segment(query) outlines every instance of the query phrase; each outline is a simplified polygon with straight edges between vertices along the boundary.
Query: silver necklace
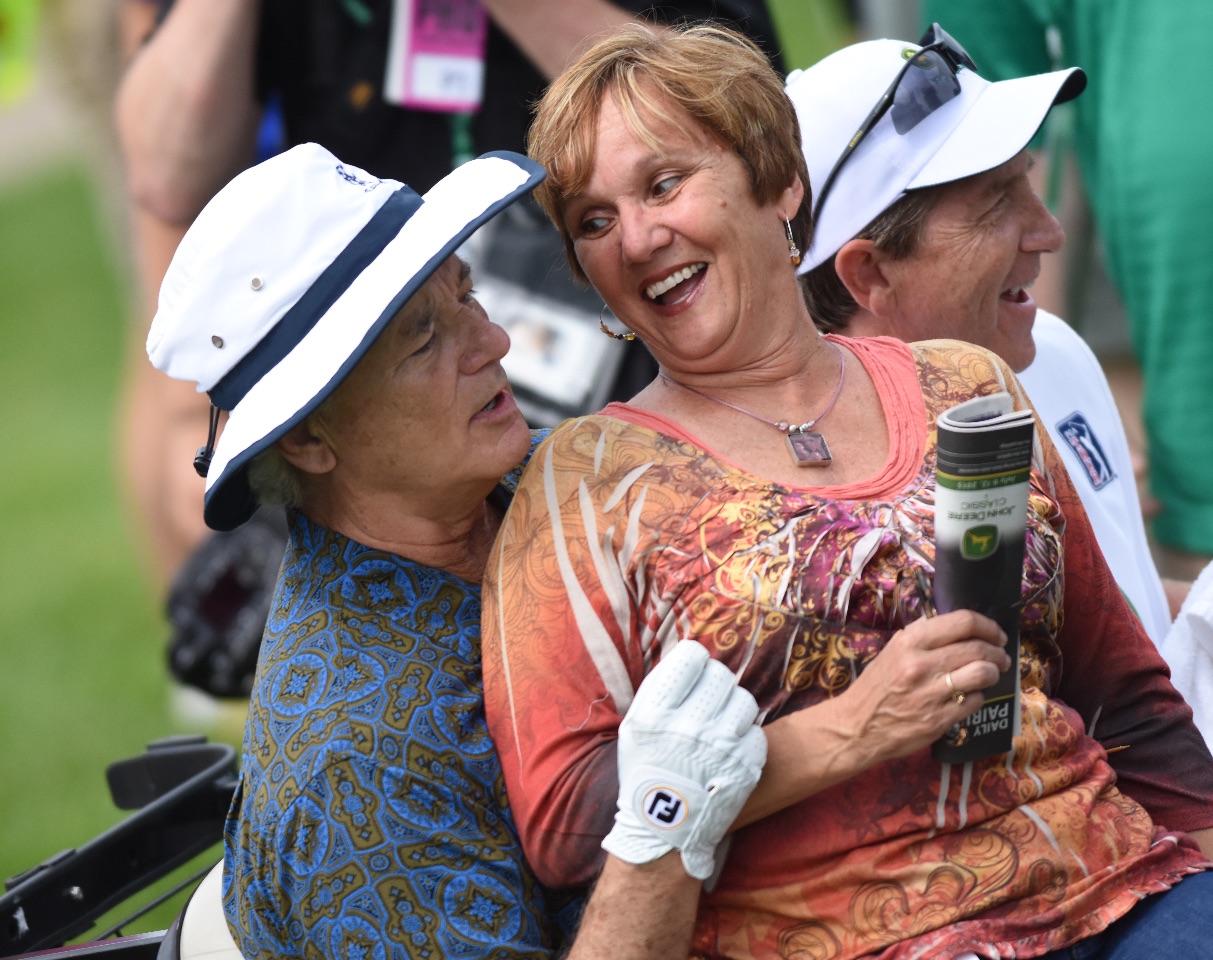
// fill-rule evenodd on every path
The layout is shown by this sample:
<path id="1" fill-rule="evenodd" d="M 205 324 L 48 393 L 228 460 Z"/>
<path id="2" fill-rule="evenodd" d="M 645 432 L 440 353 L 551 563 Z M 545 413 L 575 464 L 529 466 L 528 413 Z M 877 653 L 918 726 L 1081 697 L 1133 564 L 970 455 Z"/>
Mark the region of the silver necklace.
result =
<path id="1" fill-rule="evenodd" d="M 663 373 L 659 374 L 662 379 L 708 400 L 719 404 L 774 427 L 785 435 L 785 440 L 794 463 L 801 467 L 823 467 L 832 463 L 832 456 L 824 438 L 819 432 L 812 432 L 817 423 L 832 410 L 841 393 L 845 375 L 845 359 L 841 348 L 831 341 L 827 341 L 836 349 L 840 363 L 840 371 L 837 385 L 831 398 L 823 410 L 813 419 L 797 424 L 784 420 L 771 420 L 676 380 Z"/>

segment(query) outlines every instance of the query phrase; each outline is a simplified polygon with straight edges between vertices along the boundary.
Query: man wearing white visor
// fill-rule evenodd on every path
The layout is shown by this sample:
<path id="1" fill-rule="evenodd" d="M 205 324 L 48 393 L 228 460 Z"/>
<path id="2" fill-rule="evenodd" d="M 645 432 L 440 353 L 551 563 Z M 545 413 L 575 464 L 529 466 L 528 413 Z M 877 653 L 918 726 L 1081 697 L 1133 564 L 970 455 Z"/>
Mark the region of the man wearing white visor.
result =
<path id="1" fill-rule="evenodd" d="M 147 348 L 154 365 L 173 376 L 195 381 L 212 399 L 212 432 L 195 463 L 207 478 L 204 516 L 213 529 L 232 530 L 263 504 L 288 507 L 290 537 L 261 649 L 244 743 L 241 778 L 226 827 L 222 898 L 228 925 L 244 957 L 552 957 L 577 916 L 578 901 L 550 902 L 523 859 L 483 709 L 480 658 L 480 584 L 486 558 L 522 464 L 536 442 L 514 402 L 500 362 L 510 342 L 474 299 L 469 268 L 455 251 L 480 225 L 533 188 L 545 174 L 516 153 L 489 153 L 458 168 L 422 196 L 396 181 L 378 179 L 307 143 L 240 174 L 210 201 L 186 234 L 165 277 Z M 620 736 L 621 791 L 613 848 L 568 956 L 648 959 L 686 954 L 703 870 L 760 775 L 766 752 L 753 698 L 697 644 L 682 644 L 657 684 L 643 683 Z M 680 797 L 678 829 L 645 821 L 639 801 L 662 789 Z"/>
<path id="2" fill-rule="evenodd" d="M 819 327 L 856 336 L 886 335 L 909 341 L 949 337 L 977 343 L 999 354 L 1019 375 L 1041 420 L 1064 458 L 1113 574 L 1157 645 L 1170 628 L 1172 610 L 1149 551 L 1127 440 L 1105 376 L 1090 349 L 1064 321 L 1038 308 L 1028 291 L 1040 271 L 1040 257 L 1061 247 L 1065 233 L 1030 186 L 1028 145 L 1053 105 L 1077 97 L 1086 86 L 1085 74 L 1076 68 L 992 83 L 983 79 L 961 45 L 935 24 L 918 44 L 886 39 L 854 44 L 789 77 L 786 88 L 797 109 L 811 181 L 815 216 L 813 240 L 800 267 L 810 311 Z M 1187 586 L 1174 584 L 1176 606 Z"/>

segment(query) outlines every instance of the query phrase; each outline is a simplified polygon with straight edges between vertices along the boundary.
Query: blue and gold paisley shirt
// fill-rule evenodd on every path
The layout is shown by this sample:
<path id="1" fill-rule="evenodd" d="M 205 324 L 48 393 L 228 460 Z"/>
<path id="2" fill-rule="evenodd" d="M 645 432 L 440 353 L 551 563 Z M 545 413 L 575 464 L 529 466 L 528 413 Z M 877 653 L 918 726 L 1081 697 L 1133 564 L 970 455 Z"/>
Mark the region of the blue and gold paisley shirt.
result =
<path id="1" fill-rule="evenodd" d="M 481 678 L 479 585 L 351 540 L 295 514 L 290 519 L 290 538 L 263 642 L 244 740 L 241 779 L 225 829 L 224 910 L 245 958 L 499 958 L 548 956 L 556 942 L 545 918 L 544 892 L 525 863 L 508 805 L 497 755 L 485 725 Z"/>

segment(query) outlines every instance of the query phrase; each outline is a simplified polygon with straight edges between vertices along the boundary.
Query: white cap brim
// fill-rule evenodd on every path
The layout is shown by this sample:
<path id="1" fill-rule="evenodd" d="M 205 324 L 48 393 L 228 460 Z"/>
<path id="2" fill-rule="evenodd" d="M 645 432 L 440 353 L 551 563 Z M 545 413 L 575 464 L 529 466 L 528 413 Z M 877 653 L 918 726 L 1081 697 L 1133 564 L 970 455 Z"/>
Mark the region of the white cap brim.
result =
<path id="1" fill-rule="evenodd" d="M 918 174 L 904 189 L 911 190 L 960 180 L 992 169 L 1012 159 L 1029 144 L 1055 104 L 1072 98 L 1073 93 L 1066 97 L 1066 85 L 1073 76 L 1082 76 L 1081 70 L 1071 69 L 991 83 L 985 88 L 964 117 Z"/>
<path id="2" fill-rule="evenodd" d="M 1005 163 L 1026 147 L 1054 104 L 1077 96 L 1085 85 L 1085 75 L 1077 67 L 1040 75 L 991 83 L 967 68 L 957 72 L 961 92 L 904 134 L 896 133 L 890 112 L 881 118 L 848 158 L 834 180 L 814 227 L 812 240 L 797 271 L 802 275 L 825 261 L 909 190 L 950 182 L 977 175 Z M 868 114 L 906 63 L 906 52 L 920 49 L 916 44 L 886 39 L 854 44 L 789 77 L 786 90 L 798 113 L 813 199 Z"/>

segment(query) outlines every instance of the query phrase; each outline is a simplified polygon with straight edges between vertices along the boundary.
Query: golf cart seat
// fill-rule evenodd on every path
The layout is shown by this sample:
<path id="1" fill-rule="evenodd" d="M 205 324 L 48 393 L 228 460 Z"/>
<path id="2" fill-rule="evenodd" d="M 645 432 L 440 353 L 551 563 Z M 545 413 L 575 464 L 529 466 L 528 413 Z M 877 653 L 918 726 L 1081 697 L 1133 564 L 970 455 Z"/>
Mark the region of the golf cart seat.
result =
<path id="1" fill-rule="evenodd" d="M 184 908 L 166 932 L 159 949 L 157 960 L 242 960 L 242 956 L 229 931 L 222 905 L 222 878 L 223 862 L 221 861 L 208 872 L 193 893 Z"/>

